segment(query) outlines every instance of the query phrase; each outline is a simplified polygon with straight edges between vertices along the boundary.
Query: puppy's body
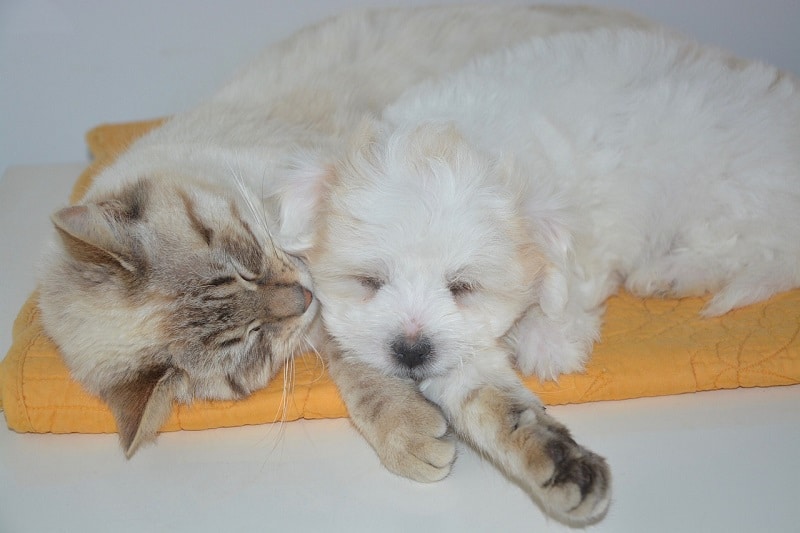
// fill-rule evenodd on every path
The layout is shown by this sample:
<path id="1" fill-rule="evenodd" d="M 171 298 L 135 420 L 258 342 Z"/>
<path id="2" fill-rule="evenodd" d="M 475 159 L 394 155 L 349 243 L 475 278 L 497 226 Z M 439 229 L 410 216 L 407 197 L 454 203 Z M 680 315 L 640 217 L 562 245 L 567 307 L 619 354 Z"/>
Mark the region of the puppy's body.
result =
<path id="1" fill-rule="evenodd" d="M 424 395 L 443 408 L 455 430 L 498 464 L 558 518 L 578 525 L 601 518 L 609 502 L 609 472 L 603 460 L 575 443 L 564 428 L 550 418 L 514 374 L 512 364 L 546 378 L 580 369 L 598 333 L 604 300 L 622 285 L 642 296 L 679 296 L 714 293 L 705 313 L 719 314 L 800 284 L 800 99 L 795 81 L 768 66 L 747 63 L 665 34 L 633 31 L 599 31 L 536 40 L 478 60 L 452 76 L 414 88 L 386 110 L 381 123 L 367 124 L 350 156 L 333 172 L 319 248 L 311 263 L 327 327 L 345 354 L 382 372 L 417 381 Z"/>

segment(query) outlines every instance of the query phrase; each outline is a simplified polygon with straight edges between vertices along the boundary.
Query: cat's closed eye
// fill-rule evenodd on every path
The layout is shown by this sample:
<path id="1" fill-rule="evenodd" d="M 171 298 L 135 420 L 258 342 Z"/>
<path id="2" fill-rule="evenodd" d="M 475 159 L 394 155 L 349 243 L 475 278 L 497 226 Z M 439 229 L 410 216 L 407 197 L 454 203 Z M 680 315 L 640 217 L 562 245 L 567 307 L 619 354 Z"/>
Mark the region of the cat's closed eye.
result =
<path id="1" fill-rule="evenodd" d="M 246 332 L 246 337 L 248 338 L 256 334 L 261 331 L 262 327 L 262 323 L 258 322 L 253 322 L 248 328 Z"/>
<path id="2" fill-rule="evenodd" d="M 242 281 L 249 285 L 257 285 L 263 281 L 263 276 L 255 274 L 248 272 L 237 271 L 237 277 Z"/>
<path id="3" fill-rule="evenodd" d="M 236 278 L 243 282 L 250 287 L 264 283 L 265 277 L 261 272 L 254 271 L 244 266 L 241 262 L 231 259 L 230 263 L 230 267 L 235 274 Z"/>

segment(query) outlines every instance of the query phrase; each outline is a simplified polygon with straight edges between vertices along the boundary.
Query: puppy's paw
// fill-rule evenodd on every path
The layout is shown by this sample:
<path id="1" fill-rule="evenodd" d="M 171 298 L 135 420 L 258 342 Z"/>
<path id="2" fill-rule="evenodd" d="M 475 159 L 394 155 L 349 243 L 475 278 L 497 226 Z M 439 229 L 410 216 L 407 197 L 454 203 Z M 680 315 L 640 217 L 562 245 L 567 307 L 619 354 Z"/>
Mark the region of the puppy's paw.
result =
<path id="1" fill-rule="evenodd" d="M 719 286 L 720 282 L 719 278 L 720 272 L 709 259 L 705 259 L 695 254 L 684 253 L 680 254 L 670 254 L 656 258 L 647 263 L 634 268 L 625 279 L 625 288 L 634 295 L 642 297 L 673 298 L 700 296 Z"/>
<path id="2" fill-rule="evenodd" d="M 518 325 L 515 340 L 516 361 L 519 368 L 526 375 L 534 374 L 545 380 L 557 380 L 560 375 L 582 371 L 593 343 L 598 338 L 599 318 L 591 314 L 585 313 L 563 322 L 558 322 L 536 313 L 528 313 Z"/>
<path id="3" fill-rule="evenodd" d="M 570 438 L 553 438 L 543 447 L 552 464 L 552 474 L 542 485 L 542 503 L 553 516 L 570 525 L 581 526 L 595 522 L 604 516 L 610 503 L 610 471 L 606 462 L 602 457 L 578 445 Z"/>
<path id="4" fill-rule="evenodd" d="M 337 357 L 335 352 L 329 358 L 329 369 L 347 406 L 351 421 L 377 453 L 384 466 L 392 472 L 416 481 L 431 482 L 442 479 L 448 475 L 456 455 L 456 448 L 445 417 L 440 408 L 424 398 L 413 380 L 387 375 L 363 363 Z"/>
<path id="5" fill-rule="evenodd" d="M 517 424 L 512 433 L 512 439 L 517 442 L 526 457 L 525 477 L 533 495 L 550 515 L 567 524 L 574 526 L 583 526 L 596 522 L 604 516 L 610 503 L 611 493 L 611 473 L 605 459 L 577 444 L 565 427 L 538 409 L 529 409 L 520 413 Z"/>
<path id="6" fill-rule="evenodd" d="M 381 428 L 379 437 L 375 441 L 374 446 L 384 466 L 392 472 L 419 482 L 432 482 L 440 480 L 448 475 L 456 456 L 456 446 L 445 419 L 439 408 L 420 397 L 414 401 L 391 405 L 379 415 Z"/>
<path id="7" fill-rule="evenodd" d="M 520 383 L 501 388 L 489 386 L 477 389 L 463 399 L 461 407 L 453 412 L 453 425 L 458 433 L 498 466 L 508 476 L 515 481 L 551 516 L 571 526 L 585 526 L 600 520 L 607 511 L 611 496 L 611 473 L 604 459 L 576 443 L 567 428 L 547 414 L 540 402 Z"/>

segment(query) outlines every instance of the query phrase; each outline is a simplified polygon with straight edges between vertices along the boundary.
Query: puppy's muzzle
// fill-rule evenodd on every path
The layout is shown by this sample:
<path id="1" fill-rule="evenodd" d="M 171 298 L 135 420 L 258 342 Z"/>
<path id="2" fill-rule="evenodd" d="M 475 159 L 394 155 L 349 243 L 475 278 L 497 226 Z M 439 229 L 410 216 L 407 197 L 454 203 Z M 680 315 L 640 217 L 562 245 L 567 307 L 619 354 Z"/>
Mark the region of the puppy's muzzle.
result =
<path id="1" fill-rule="evenodd" d="M 394 357 L 398 363 L 409 369 L 413 369 L 425 363 L 432 357 L 433 349 L 430 341 L 427 337 L 422 336 L 411 338 L 404 336 L 399 336 L 391 343 L 391 349 Z"/>

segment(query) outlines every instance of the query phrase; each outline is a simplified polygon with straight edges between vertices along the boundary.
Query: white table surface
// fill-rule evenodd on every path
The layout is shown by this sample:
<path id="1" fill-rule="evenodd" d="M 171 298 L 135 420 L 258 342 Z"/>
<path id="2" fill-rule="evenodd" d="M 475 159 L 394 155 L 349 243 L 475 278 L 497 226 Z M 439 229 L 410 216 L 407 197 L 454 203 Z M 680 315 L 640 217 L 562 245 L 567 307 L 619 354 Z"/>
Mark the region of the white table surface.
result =
<path id="1" fill-rule="evenodd" d="M 419 484 L 395 476 L 383 469 L 374 453 L 344 419 L 162 434 L 156 445 L 141 450 L 131 461 L 125 461 L 114 435 L 21 435 L 0 427 L 0 533 L 67 532 L 355 531 L 472 532 L 567 531 L 566 527 L 545 518 L 533 502 L 470 449 L 462 446 L 451 476 L 435 484 Z M 606 520 L 588 530 L 600 532 L 800 532 L 800 386 L 726 391 L 549 408 L 551 413 L 569 426 L 578 440 L 607 457 L 614 473 L 614 502 Z M 0 351 L 8 351 L 12 319 L 34 285 L 36 260 L 49 227 L 48 214 L 64 202 L 82 164 L 46 166 L 11 167 L 0 183 Z"/>

